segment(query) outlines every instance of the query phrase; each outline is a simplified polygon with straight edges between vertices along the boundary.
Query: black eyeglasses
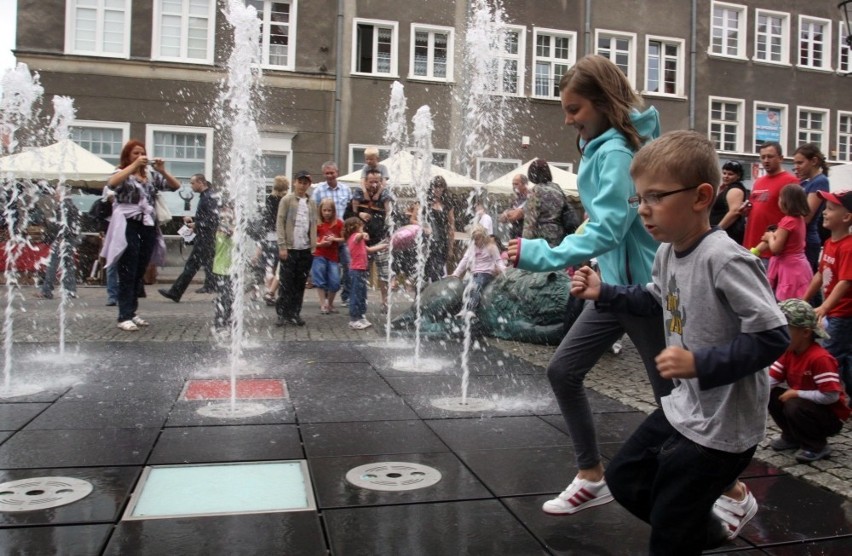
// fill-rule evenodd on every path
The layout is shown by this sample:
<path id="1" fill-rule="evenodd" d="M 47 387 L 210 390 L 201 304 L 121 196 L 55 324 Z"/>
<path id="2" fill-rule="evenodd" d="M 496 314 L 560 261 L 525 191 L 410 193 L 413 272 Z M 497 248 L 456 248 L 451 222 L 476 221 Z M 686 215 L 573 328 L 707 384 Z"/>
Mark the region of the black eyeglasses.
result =
<path id="1" fill-rule="evenodd" d="M 658 193 L 649 193 L 644 196 L 636 195 L 628 198 L 628 203 L 631 208 L 638 208 L 642 202 L 643 203 L 649 206 L 653 206 L 657 205 L 667 196 L 686 191 L 696 189 L 700 185 L 696 185 L 671 191 Z"/>

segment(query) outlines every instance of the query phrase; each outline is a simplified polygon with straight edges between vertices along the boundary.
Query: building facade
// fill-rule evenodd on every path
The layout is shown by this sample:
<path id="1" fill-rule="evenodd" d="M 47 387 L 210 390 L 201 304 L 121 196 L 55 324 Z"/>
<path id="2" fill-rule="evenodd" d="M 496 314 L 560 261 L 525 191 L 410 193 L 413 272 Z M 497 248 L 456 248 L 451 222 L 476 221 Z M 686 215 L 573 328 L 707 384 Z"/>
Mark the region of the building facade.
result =
<path id="1" fill-rule="evenodd" d="M 832 162 L 852 162 L 852 77 L 845 29 L 835 1 L 755 0 L 736 2 L 709 0 L 503 0 L 507 35 L 502 44 L 481 47 L 493 50 L 499 69 L 492 94 L 503 96 L 513 115 L 509 132 L 485 138 L 484 150 L 463 171 L 485 183 L 536 155 L 575 172 L 579 159 L 574 130 L 565 127 L 558 96 L 558 79 L 578 58 L 592 52 L 608 56 L 622 68 L 646 104 L 659 108 L 663 130 L 694 128 L 713 138 L 723 159 L 739 159 L 750 169 L 761 141 L 778 140 L 789 155 L 799 143 L 817 142 Z M 470 8 L 485 2 L 361 0 L 245 0 L 257 8 L 261 36 L 263 95 L 258 122 L 262 135 L 264 178 L 308 168 L 319 179 L 323 161 L 336 159 L 342 175 L 359 167 L 366 146 L 384 146 L 384 123 L 393 81 L 404 84 L 410 118 L 419 106 L 429 105 L 434 119 L 435 162 L 459 172 L 458 146 L 464 138 L 465 32 Z M 122 144 L 131 137 L 145 141 L 150 155 L 165 158 L 171 172 L 185 180 L 195 171 L 223 180 L 224 138 L 214 110 L 232 40 L 221 0 L 18 0 L 16 58 L 38 72 L 47 98 L 60 95 L 74 97 L 78 115 L 72 138 L 109 161 L 116 162 Z"/>

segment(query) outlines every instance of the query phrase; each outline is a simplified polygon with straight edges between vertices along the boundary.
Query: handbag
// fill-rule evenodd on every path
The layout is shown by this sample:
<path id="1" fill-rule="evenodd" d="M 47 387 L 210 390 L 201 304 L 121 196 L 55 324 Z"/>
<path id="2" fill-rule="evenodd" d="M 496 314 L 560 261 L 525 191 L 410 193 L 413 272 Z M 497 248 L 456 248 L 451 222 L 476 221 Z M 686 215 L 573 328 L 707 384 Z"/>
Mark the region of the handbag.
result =
<path id="1" fill-rule="evenodd" d="M 172 214 L 169 209 L 162 195 L 157 194 L 155 198 L 155 216 L 157 223 L 161 225 L 170 222 L 172 218 Z"/>

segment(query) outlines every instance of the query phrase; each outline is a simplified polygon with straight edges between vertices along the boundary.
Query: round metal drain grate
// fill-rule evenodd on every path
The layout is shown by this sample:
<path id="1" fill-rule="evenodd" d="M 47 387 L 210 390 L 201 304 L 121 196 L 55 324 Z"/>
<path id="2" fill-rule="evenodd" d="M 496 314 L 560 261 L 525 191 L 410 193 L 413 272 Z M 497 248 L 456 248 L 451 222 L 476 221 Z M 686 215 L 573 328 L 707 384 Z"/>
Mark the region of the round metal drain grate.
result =
<path id="1" fill-rule="evenodd" d="M 399 462 L 382 462 L 355 467 L 346 473 L 346 480 L 354 486 L 377 491 L 406 491 L 430 487 L 441 480 L 441 474 L 437 469 L 417 463 Z"/>
<path id="2" fill-rule="evenodd" d="M 230 402 L 207 405 L 198 409 L 197 413 L 203 416 L 223 419 L 232 418 L 246 418 L 261 415 L 269 411 L 269 408 L 262 404 L 239 402 L 232 407 Z"/>
<path id="3" fill-rule="evenodd" d="M 42 392 L 44 388 L 34 385 L 15 385 L 8 388 L 0 387 L 0 398 L 8 398 L 32 395 Z"/>
<path id="4" fill-rule="evenodd" d="M 467 398 L 464 400 L 460 397 L 437 398 L 431 401 L 432 406 L 441 409 L 452 411 L 473 412 L 490 410 L 495 408 L 496 404 L 488 399 L 478 398 Z"/>
<path id="5" fill-rule="evenodd" d="M 0 512 L 16 512 L 42 510 L 66 505 L 80 500 L 92 492 L 93 488 L 92 484 L 84 480 L 66 477 L 38 477 L 8 482 L 0 484 Z"/>

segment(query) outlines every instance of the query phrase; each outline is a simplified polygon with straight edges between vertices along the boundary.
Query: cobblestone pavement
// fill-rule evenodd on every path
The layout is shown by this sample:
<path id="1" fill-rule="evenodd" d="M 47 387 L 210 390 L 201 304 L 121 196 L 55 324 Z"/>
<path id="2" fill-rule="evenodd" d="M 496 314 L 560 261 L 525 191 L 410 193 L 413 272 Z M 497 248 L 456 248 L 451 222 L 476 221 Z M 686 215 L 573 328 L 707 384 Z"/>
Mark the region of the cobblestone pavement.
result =
<path id="1" fill-rule="evenodd" d="M 105 306 L 106 297 L 104 288 L 80 286 L 77 299 L 71 300 L 67 309 L 65 339 L 72 344 L 98 341 L 157 342 L 186 341 L 213 342 L 210 327 L 213 311 L 213 296 L 191 293 L 198 285 L 192 285 L 181 301 L 177 304 L 159 295 L 156 290 L 164 285 L 147 286 L 148 298 L 140 300 L 139 315 L 150 321 L 152 325 L 137 332 L 123 332 L 116 327 L 117 308 Z M 281 328 L 275 326 L 275 311 L 260 300 L 250 300 L 246 327 L 253 342 L 304 341 L 356 341 L 380 336 L 384 317 L 369 309 L 367 318 L 377 326 L 363 331 L 349 330 L 347 310 L 341 306 L 339 314 L 321 315 L 315 292 L 307 289 L 302 316 L 307 324 L 303 327 L 286 326 Z M 797 463 L 790 452 L 777 453 L 768 448 L 769 439 L 777 437 L 779 432 L 769 420 L 767 438 L 758 449 L 756 457 L 793 475 L 852 499 L 852 428 L 848 423 L 840 433 L 829 440 L 834 452 L 829 459 L 805 465 Z M 651 390 L 637 353 L 626 337 L 623 351 L 617 355 L 606 355 L 586 378 L 586 385 L 590 388 L 646 413 L 654 408 Z M 31 285 L 21 288 L 23 298 L 14 314 L 14 343 L 57 343 L 59 336 L 58 301 L 37 299 L 33 295 L 36 290 Z M 489 339 L 487 344 L 544 368 L 555 348 L 517 342 Z M 379 307 L 377 292 L 370 292 L 370 304 L 374 309 Z M 397 297 L 397 307 L 408 307 L 409 301 Z"/>

